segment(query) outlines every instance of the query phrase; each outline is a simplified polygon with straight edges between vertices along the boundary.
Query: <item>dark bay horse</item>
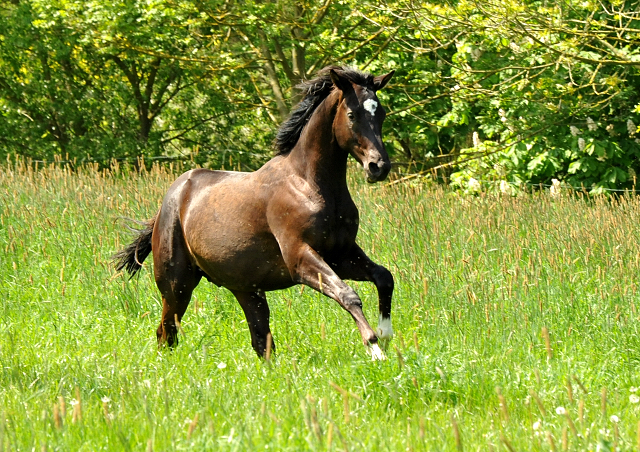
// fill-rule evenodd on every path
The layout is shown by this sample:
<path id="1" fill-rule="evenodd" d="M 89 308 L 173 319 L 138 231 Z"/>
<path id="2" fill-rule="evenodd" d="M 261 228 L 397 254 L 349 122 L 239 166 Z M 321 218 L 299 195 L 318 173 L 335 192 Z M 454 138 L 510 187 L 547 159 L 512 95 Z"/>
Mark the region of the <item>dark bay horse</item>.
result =
<path id="1" fill-rule="evenodd" d="M 117 268 L 135 275 L 149 253 L 153 253 L 155 279 L 163 300 L 162 318 L 157 331 L 158 342 L 172 346 L 177 343 L 177 325 L 187 308 L 193 291 L 203 276 L 214 284 L 228 288 L 236 297 L 246 315 L 253 347 L 259 356 L 265 356 L 272 343 L 269 321 L 270 314 L 265 292 L 304 284 L 334 299 L 351 314 L 373 359 L 385 359 L 377 340 L 391 338 L 393 334 L 390 317 L 394 281 L 390 272 L 370 259 L 356 242 L 359 220 L 358 211 L 350 195 L 346 182 L 347 160 L 349 153 L 361 164 L 370 183 L 384 180 L 390 169 L 390 162 L 381 138 L 381 129 L 385 113 L 375 93 L 385 86 L 394 73 L 374 76 L 344 67 L 329 67 L 320 71 L 317 77 L 300 85 L 306 95 L 279 129 L 275 143 L 279 153 L 257 171 L 251 173 L 194 169 L 183 174 L 170 186 L 159 211 L 130 245 L 115 256 Z M 364 317 L 361 299 L 343 279 L 373 282 L 378 289 L 380 318 L 376 333 Z"/>

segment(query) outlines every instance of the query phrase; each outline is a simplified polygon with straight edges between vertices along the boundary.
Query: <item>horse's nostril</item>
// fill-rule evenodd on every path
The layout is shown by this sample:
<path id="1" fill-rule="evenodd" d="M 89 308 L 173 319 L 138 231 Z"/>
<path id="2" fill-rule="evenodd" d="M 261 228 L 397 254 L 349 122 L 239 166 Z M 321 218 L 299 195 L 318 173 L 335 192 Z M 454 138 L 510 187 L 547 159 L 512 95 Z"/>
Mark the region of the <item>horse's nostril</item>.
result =
<path id="1" fill-rule="evenodd" d="M 368 166 L 369 172 L 373 175 L 378 175 L 381 173 L 382 169 L 377 163 L 371 162 L 370 162 Z"/>

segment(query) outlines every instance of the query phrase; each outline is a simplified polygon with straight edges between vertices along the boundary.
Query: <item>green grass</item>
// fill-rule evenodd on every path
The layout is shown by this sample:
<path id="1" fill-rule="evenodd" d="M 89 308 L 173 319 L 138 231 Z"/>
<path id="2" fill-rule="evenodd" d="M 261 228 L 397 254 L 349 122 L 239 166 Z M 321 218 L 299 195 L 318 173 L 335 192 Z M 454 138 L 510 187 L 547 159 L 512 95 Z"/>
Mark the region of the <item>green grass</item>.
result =
<path id="1" fill-rule="evenodd" d="M 161 307 L 149 261 L 133 281 L 114 273 L 109 257 L 131 239 L 118 217 L 150 218 L 176 173 L 158 169 L 138 173 L 84 168 L 75 173 L 52 167 L 35 172 L 20 164 L 0 168 L 0 451 L 66 450 L 415 450 L 546 450 L 567 448 L 571 450 L 637 450 L 640 408 L 631 391 L 640 385 L 639 293 L 640 203 L 637 198 L 583 200 L 579 196 L 552 198 L 546 193 L 509 197 L 487 194 L 472 198 L 423 184 L 365 185 L 359 172 L 352 173 L 352 192 L 361 212 L 360 243 L 373 259 L 389 268 L 397 281 L 392 314 L 396 333 L 385 362 L 370 362 L 351 318 L 335 302 L 301 287 L 268 294 L 278 355 L 269 365 L 255 357 L 242 311 L 229 292 L 202 282 L 182 323 L 184 334 L 176 351 L 157 351 L 155 335 Z M 366 314 L 374 326 L 377 320 L 377 297 L 372 284 L 352 283 L 364 300 Z M 77 393 L 80 397 L 81 419 L 72 420 Z M 549 350 L 541 331 L 549 330 Z M 331 383 L 350 393 L 346 399 Z"/>

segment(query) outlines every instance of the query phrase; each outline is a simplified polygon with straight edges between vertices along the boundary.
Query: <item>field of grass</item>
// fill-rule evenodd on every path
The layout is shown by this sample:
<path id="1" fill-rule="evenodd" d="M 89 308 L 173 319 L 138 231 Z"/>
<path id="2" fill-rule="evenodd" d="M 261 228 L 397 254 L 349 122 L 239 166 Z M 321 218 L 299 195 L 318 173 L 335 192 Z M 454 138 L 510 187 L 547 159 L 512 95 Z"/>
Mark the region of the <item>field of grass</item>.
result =
<path id="1" fill-rule="evenodd" d="M 144 219 L 154 214 L 176 171 L 155 168 L 141 171 L 81 169 L 76 172 L 52 167 L 35 171 L 19 164 L 0 168 L 0 451 L 193 450 L 350 450 L 408 451 L 638 450 L 640 440 L 640 338 L 639 334 L 640 200 L 630 197 L 586 200 L 579 196 L 551 197 L 547 192 L 512 197 L 487 194 L 469 198 L 423 183 L 367 186 L 358 172 L 351 174 L 352 192 L 361 212 L 360 243 L 373 259 L 389 268 L 397 281 L 392 313 L 396 335 L 388 349 L 388 361 L 371 362 L 350 316 L 333 301 L 301 287 L 268 294 L 278 355 L 269 364 L 256 358 L 242 311 L 230 292 L 202 281 L 183 320 L 180 346 L 173 352 L 157 350 L 155 334 L 161 307 L 149 259 L 138 278 L 130 280 L 112 270 L 110 256 L 131 239 L 120 216 Z M 367 317 L 375 327 L 378 297 L 372 284 L 352 283 L 363 299 Z"/>

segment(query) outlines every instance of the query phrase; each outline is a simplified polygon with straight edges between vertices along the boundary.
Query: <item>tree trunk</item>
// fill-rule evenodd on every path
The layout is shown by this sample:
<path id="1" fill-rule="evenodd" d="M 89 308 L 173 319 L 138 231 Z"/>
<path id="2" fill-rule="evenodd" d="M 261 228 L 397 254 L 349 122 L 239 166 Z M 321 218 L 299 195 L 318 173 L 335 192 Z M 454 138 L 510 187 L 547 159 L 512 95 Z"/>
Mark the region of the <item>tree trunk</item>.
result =
<path id="1" fill-rule="evenodd" d="M 277 75 L 270 50 L 267 45 L 267 39 L 265 33 L 261 30 L 258 31 L 260 42 L 260 50 L 265 61 L 264 69 L 266 73 L 267 79 L 273 91 L 279 113 L 282 120 L 286 119 L 289 113 L 289 109 L 285 101 L 284 97 Z"/>

